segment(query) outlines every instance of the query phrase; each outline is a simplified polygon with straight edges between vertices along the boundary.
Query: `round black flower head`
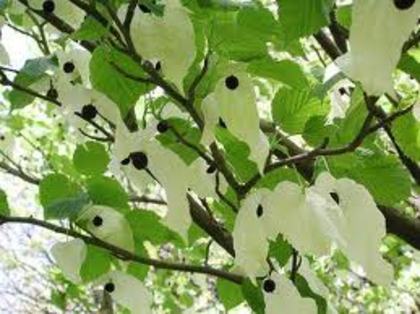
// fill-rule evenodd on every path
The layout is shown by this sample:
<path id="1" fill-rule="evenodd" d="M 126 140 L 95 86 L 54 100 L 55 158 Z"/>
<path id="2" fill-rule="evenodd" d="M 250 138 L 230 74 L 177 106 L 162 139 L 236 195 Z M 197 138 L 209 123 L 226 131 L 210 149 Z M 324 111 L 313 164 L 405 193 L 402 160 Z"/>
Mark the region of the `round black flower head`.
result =
<path id="1" fill-rule="evenodd" d="M 65 63 L 64 63 L 63 67 L 63 71 L 66 73 L 70 74 L 71 73 L 75 70 L 75 66 L 73 62 L 69 61 Z"/>
<path id="2" fill-rule="evenodd" d="M 213 164 L 209 166 L 206 171 L 208 174 L 212 174 L 217 170 L 215 165 Z"/>
<path id="3" fill-rule="evenodd" d="M 270 293 L 274 292 L 275 288 L 276 290 L 276 285 L 274 281 L 271 279 L 266 279 L 263 283 L 263 288 L 265 292 Z"/>
<path id="4" fill-rule="evenodd" d="M 229 75 L 225 80 L 225 85 L 228 89 L 233 90 L 235 90 L 239 85 L 239 81 L 237 77 L 233 75 Z"/>
<path id="5" fill-rule="evenodd" d="M 43 2 L 42 6 L 44 13 L 50 14 L 54 12 L 55 8 L 55 2 L 51 0 L 47 0 Z"/>
<path id="6" fill-rule="evenodd" d="M 51 99 L 57 100 L 55 99 L 57 99 L 59 95 L 58 96 L 58 92 L 55 88 L 51 87 L 47 92 L 46 96 Z"/>
<path id="7" fill-rule="evenodd" d="M 0 136 L 0 141 L 4 141 L 6 139 L 4 135 L 2 133 Z"/>
<path id="8" fill-rule="evenodd" d="M 92 222 L 95 227 L 99 227 L 103 225 L 103 218 L 99 216 L 95 216 L 92 220 Z"/>
<path id="9" fill-rule="evenodd" d="M 167 121 L 163 120 L 159 122 L 157 126 L 157 129 L 159 133 L 164 133 L 169 129 L 169 125 Z"/>
<path id="10" fill-rule="evenodd" d="M 331 198 L 337 203 L 338 206 L 340 204 L 340 200 L 339 195 L 335 192 L 330 192 L 330 194 Z"/>
<path id="11" fill-rule="evenodd" d="M 411 8 L 414 4 L 416 0 L 394 0 L 394 5 L 395 5 L 397 9 L 402 10 L 406 10 Z"/>
<path id="12" fill-rule="evenodd" d="M 147 6 L 143 4 L 139 4 L 139 6 L 140 10 L 144 13 L 150 13 L 151 11 Z"/>
<path id="13" fill-rule="evenodd" d="M 219 126 L 226 129 L 227 128 L 226 124 L 222 118 L 221 119 L 220 117 L 218 122 Z"/>
<path id="14" fill-rule="evenodd" d="M 91 104 L 90 104 L 83 106 L 81 112 L 81 116 L 82 114 L 83 119 L 87 120 L 91 120 L 95 118 L 98 112 L 95 106 Z"/>
<path id="15" fill-rule="evenodd" d="M 159 60 L 155 65 L 155 69 L 156 71 L 160 71 L 161 69 L 161 63 Z"/>
<path id="16" fill-rule="evenodd" d="M 136 169 L 141 170 L 147 168 L 148 162 L 148 158 L 145 153 L 141 152 L 135 152 L 130 154 L 130 158 L 133 165 Z"/>
<path id="17" fill-rule="evenodd" d="M 124 159 L 120 162 L 122 166 L 123 165 L 125 166 L 128 165 L 130 162 L 130 157 L 128 157 Z"/>
<path id="18" fill-rule="evenodd" d="M 263 214 L 264 210 L 262 205 L 260 204 L 259 204 L 256 211 L 257 217 L 261 217 Z"/>
<path id="19" fill-rule="evenodd" d="M 109 293 L 111 293 L 115 291 L 115 286 L 112 282 L 108 282 L 110 283 L 107 283 L 104 287 L 105 290 Z"/>

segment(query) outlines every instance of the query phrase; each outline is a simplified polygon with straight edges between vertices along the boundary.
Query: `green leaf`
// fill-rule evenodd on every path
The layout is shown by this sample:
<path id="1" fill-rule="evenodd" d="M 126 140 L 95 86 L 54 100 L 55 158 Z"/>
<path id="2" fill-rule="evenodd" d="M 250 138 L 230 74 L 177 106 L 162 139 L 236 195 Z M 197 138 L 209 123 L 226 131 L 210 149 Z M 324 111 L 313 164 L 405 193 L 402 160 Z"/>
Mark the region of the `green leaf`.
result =
<path id="1" fill-rule="evenodd" d="M 285 181 L 289 181 L 298 183 L 298 174 L 293 170 L 289 168 L 282 168 L 271 171 L 266 175 L 257 183 L 256 188 L 267 188 L 271 190 L 274 190 L 275 188 L 280 182 Z"/>
<path id="2" fill-rule="evenodd" d="M 46 71 L 52 69 L 53 69 L 54 65 L 51 59 L 47 58 L 35 58 L 37 59 L 27 60 L 23 67 L 16 76 L 13 82 L 18 85 L 23 87 L 27 87 L 35 83 L 41 79 L 41 78 L 46 77 Z M 14 89 L 8 94 L 8 98 L 11 104 L 12 110 L 16 109 L 20 109 L 30 104 L 35 98 L 35 97 L 19 90 Z"/>
<path id="3" fill-rule="evenodd" d="M 285 266 L 289 260 L 293 253 L 293 249 L 291 245 L 285 240 L 283 238 L 280 234 L 275 241 L 270 241 L 269 255 L 274 257 L 277 261 L 281 267 Z"/>
<path id="4" fill-rule="evenodd" d="M 119 182 L 112 178 L 106 177 L 95 177 L 87 181 L 87 190 L 90 197 L 93 203 L 99 205 L 103 205 L 111 207 L 117 210 L 120 210 L 129 207 L 128 204 L 129 197 Z"/>
<path id="5" fill-rule="evenodd" d="M 39 189 L 40 200 L 41 204 L 44 208 L 44 215 L 45 219 L 53 219 L 71 217 L 77 214 L 86 199 L 83 195 L 83 192 L 78 185 L 74 183 L 67 177 L 61 174 L 50 174 L 41 181 Z M 73 205 L 77 207 L 72 208 Z"/>
<path id="6" fill-rule="evenodd" d="M 399 69 L 407 73 L 412 76 L 412 77 L 418 81 L 420 81 L 420 49 L 417 49 L 404 54 L 403 54 L 399 63 L 398 66 Z"/>
<path id="7" fill-rule="evenodd" d="M 7 196 L 4 191 L 0 190 L 0 215 L 7 216 L 11 215 L 10 214 L 10 211 L 7 199 Z"/>
<path id="8" fill-rule="evenodd" d="M 136 243 L 139 242 L 148 241 L 154 244 L 161 244 L 171 242 L 182 247 L 183 241 L 178 234 L 169 229 L 161 223 L 160 217 L 154 213 L 150 211 L 144 210 L 135 210 L 127 214 L 126 218 L 130 225 L 133 232 L 134 238 Z"/>
<path id="9" fill-rule="evenodd" d="M 243 281 L 242 286 L 242 291 L 243 295 L 251 308 L 256 314 L 264 314 L 265 310 L 265 306 L 264 297 L 260 287 L 254 285 L 248 278 Z"/>
<path id="10" fill-rule="evenodd" d="M 113 48 L 106 46 L 99 46 L 93 53 L 90 63 L 90 77 L 93 87 L 107 96 L 118 105 L 122 116 L 125 117 L 129 111 L 136 103 L 140 96 L 149 90 L 149 88 L 146 84 L 137 82 L 128 78 L 114 67 L 113 64 L 118 64 L 119 68 L 129 74 L 139 77 L 146 77 L 145 73 L 140 69 L 139 65 L 132 60 L 126 55 Z"/>
<path id="11" fill-rule="evenodd" d="M 78 145 L 73 156 L 73 162 L 75 167 L 80 173 L 93 176 L 95 175 L 99 175 L 105 172 L 110 161 L 108 154 L 105 149 L 104 145 L 91 141 L 80 145 Z"/>
<path id="12" fill-rule="evenodd" d="M 308 88 L 309 84 L 304 72 L 300 66 L 296 63 L 290 60 L 277 61 L 267 57 L 262 59 L 256 60 L 251 62 L 248 67 L 248 71 L 252 74 L 258 76 L 268 79 L 273 79 L 283 83 L 287 85 L 292 88 L 303 89 Z"/>
<path id="13" fill-rule="evenodd" d="M 89 204 L 90 200 L 88 195 L 84 193 L 80 193 L 80 194 L 70 197 L 56 200 L 49 204 L 44 208 L 44 215 L 46 219 L 65 219 L 63 218 L 75 219 L 85 206 Z"/>
<path id="14" fill-rule="evenodd" d="M 344 6 L 339 6 L 336 13 L 337 19 L 338 22 L 343 26 L 348 29 L 350 29 L 352 22 L 352 5 L 342 5 Z"/>
<path id="15" fill-rule="evenodd" d="M 219 278 L 217 281 L 216 287 L 218 296 L 224 306 L 226 311 L 228 311 L 233 308 L 240 304 L 243 300 L 245 298 L 243 298 L 241 286 L 231 282 L 224 279 Z"/>
<path id="16" fill-rule="evenodd" d="M 402 166 L 397 157 L 379 152 L 375 152 L 365 149 L 360 149 L 353 153 L 328 158 L 328 165 L 333 175 L 338 178 L 343 177 L 348 177 L 365 186 L 369 191 L 377 202 L 384 205 L 392 206 L 401 201 L 405 200 L 410 196 L 411 186 L 410 177 L 406 169 Z"/>
<path id="17" fill-rule="evenodd" d="M 392 125 L 393 133 L 397 142 L 406 154 L 412 159 L 416 161 L 420 160 L 420 122 L 416 120 L 412 114 L 407 114 L 394 121 Z"/>
<path id="18" fill-rule="evenodd" d="M 311 90 L 307 89 L 300 90 L 298 89 L 290 89 L 286 87 L 279 89 L 272 103 L 272 112 L 274 121 L 285 131 L 292 134 L 299 134 L 303 133 L 306 122 L 312 117 L 317 115 L 321 115 L 327 111 L 327 107 L 321 100 L 314 96 Z"/>
<path id="19" fill-rule="evenodd" d="M 98 40 L 107 35 L 108 31 L 102 24 L 98 22 L 95 18 L 88 16 L 84 21 L 79 29 L 70 36 L 74 40 L 84 40 L 91 41 Z"/>
<path id="20" fill-rule="evenodd" d="M 327 307 L 328 305 L 326 300 L 321 296 L 313 292 L 309 286 L 308 283 L 304 277 L 299 274 L 296 274 L 295 281 L 294 283 L 299 292 L 302 297 L 312 298 L 316 302 L 318 310 L 318 314 L 326 314 L 327 312 Z"/>
<path id="21" fill-rule="evenodd" d="M 92 245 L 87 245 L 87 252 L 85 260 L 80 270 L 80 275 L 83 281 L 83 282 L 87 283 L 92 281 L 107 273 L 110 269 L 111 263 L 109 253 L 105 250 Z"/>
<path id="22" fill-rule="evenodd" d="M 286 41 L 291 41 L 298 38 L 311 35 L 317 32 L 323 27 L 328 25 L 330 21 L 329 18 L 329 12 L 331 11 L 334 1 L 330 0 L 277 0 L 279 7 L 279 18 L 285 32 Z"/>

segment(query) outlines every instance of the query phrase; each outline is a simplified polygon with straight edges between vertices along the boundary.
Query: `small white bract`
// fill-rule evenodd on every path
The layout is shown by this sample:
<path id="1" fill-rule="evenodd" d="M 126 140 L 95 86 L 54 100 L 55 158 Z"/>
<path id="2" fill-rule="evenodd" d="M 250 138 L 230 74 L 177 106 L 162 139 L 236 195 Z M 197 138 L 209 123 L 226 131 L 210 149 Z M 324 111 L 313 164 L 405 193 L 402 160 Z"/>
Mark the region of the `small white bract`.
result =
<path id="1" fill-rule="evenodd" d="M 68 242 L 57 243 L 53 246 L 51 250 L 51 254 L 66 278 L 76 284 L 82 283 L 82 279 L 80 275 L 80 270 L 85 260 L 87 253 L 87 249 L 86 244 L 81 239 L 75 239 Z"/>

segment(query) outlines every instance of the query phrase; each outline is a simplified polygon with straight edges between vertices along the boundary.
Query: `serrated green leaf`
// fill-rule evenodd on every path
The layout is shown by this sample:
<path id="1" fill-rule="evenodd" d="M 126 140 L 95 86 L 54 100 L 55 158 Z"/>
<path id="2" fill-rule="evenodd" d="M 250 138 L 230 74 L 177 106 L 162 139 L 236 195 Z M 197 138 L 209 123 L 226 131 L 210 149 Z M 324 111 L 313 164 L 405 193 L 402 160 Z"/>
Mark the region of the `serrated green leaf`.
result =
<path id="1" fill-rule="evenodd" d="M 279 18 L 285 32 L 287 42 L 298 38 L 311 35 L 315 33 L 325 26 L 329 25 L 329 13 L 332 8 L 334 1 L 330 0 L 277 0 L 279 7 Z"/>
<path id="2" fill-rule="evenodd" d="M 244 298 L 242 292 L 241 286 L 226 280 L 219 278 L 216 285 L 217 294 L 224 306 L 226 311 L 228 311 L 243 302 Z"/>
<path id="3" fill-rule="evenodd" d="M 264 297 L 260 287 L 254 285 L 248 278 L 243 281 L 242 286 L 242 291 L 243 295 L 251 308 L 256 314 L 264 314 L 265 310 L 265 306 Z"/>
<path id="4" fill-rule="evenodd" d="M 127 194 L 124 189 L 119 182 L 112 178 L 106 177 L 95 177 L 87 181 L 87 191 L 93 203 L 99 205 L 105 205 L 113 208 L 117 210 L 121 210 L 128 207 L 128 202 L 129 198 Z"/>
<path id="5" fill-rule="evenodd" d="M 304 72 L 300 66 L 296 63 L 290 60 L 277 61 L 267 57 L 262 59 L 256 60 L 251 62 L 248 67 L 248 70 L 251 74 L 269 79 L 273 79 L 283 83 L 287 85 L 292 88 L 303 89 L 308 88 L 309 84 Z"/>
<path id="6" fill-rule="evenodd" d="M 75 167 L 80 173 L 93 176 L 102 174 L 106 171 L 110 158 L 103 145 L 95 142 L 90 141 L 83 144 L 77 146 L 73 156 L 73 162 Z"/>
<path id="7" fill-rule="evenodd" d="M 91 41 L 98 40 L 105 36 L 108 32 L 107 28 L 106 28 L 94 18 L 89 16 L 83 21 L 83 22 L 79 29 L 71 35 L 72 39 L 75 40 L 89 40 Z"/>
<path id="8" fill-rule="evenodd" d="M 285 266 L 289 260 L 293 253 L 293 248 L 287 241 L 286 242 L 280 234 L 275 241 L 270 241 L 269 255 L 274 257 L 281 267 Z"/>
<path id="9" fill-rule="evenodd" d="M 93 52 L 90 64 L 90 77 L 93 87 L 107 96 L 118 105 L 122 116 L 125 117 L 130 110 L 135 104 L 141 95 L 150 89 L 146 84 L 137 82 L 128 78 L 113 66 L 113 64 L 118 64 L 118 67 L 131 75 L 142 77 L 146 77 L 145 73 L 140 69 L 139 65 L 124 54 L 111 47 L 105 46 L 100 46 Z"/>
<path id="10" fill-rule="evenodd" d="M 406 154 L 411 158 L 416 161 L 420 160 L 420 122 L 416 120 L 412 114 L 406 114 L 393 122 L 392 127 L 393 133 L 397 142 Z"/>
<path id="11" fill-rule="evenodd" d="M 105 274 L 110 270 L 111 262 L 109 254 L 106 250 L 92 245 L 87 245 L 87 252 L 85 260 L 82 265 L 80 271 L 80 275 L 82 279 L 85 283 L 91 282 L 96 279 Z"/>
<path id="12" fill-rule="evenodd" d="M 45 219 L 53 219 L 71 217 L 76 214 L 82 208 L 72 208 L 70 204 L 75 203 L 81 206 L 86 199 L 81 188 L 67 177 L 61 174 L 50 174 L 41 181 L 39 189 L 40 200 L 41 204 L 44 208 L 44 215 Z"/>
<path id="13" fill-rule="evenodd" d="M 279 89 L 272 103 L 272 112 L 274 121 L 285 131 L 292 134 L 302 134 L 306 123 L 311 117 L 321 115 L 327 111 L 327 107 L 321 100 L 314 96 L 310 89 L 291 89 L 283 87 Z"/>

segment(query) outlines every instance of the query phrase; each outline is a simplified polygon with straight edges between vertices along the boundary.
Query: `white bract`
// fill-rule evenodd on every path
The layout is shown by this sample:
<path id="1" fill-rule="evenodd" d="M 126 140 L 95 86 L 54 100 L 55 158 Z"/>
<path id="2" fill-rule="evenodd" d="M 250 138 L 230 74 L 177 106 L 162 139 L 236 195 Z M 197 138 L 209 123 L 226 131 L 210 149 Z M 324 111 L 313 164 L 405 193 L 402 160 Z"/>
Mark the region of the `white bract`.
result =
<path id="1" fill-rule="evenodd" d="M 131 33 L 136 51 L 147 60 L 160 62 L 164 76 L 174 83 L 181 92 L 183 92 L 183 80 L 187 73 L 195 58 L 195 35 L 193 25 L 187 11 L 178 0 L 167 0 L 163 17 L 156 16 L 151 13 L 145 13 L 138 9 L 135 13 L 131 26 Z"/>
<path id="2" fill-rule="evenodd" d="M 417 101 L 413 108 L 413 114 L 416 120 L 419 121 L 420 121 L 420 101 Z"/>
<path id="3" fill-rule="evenodd" d="M 309 190 L 306 191 L 293 182 L 283 181 L 272 191 L 264 189 L 259 190 L 245 199 L 236 220 L 233 234 L 235 251 L 239 251 L 235 260 L 237 265 L 245 271 L 251 278 L 261 274 L 267 268 L 259 266 L 265 262 L 268 252 L 268 239 L 274 240 L 280 232 L 300 253 L 314 254 L 319 256 L 328 254 L 333 242 L 343 243 L 342 238 L 338 230 L 339 214 L 337 210 L 333 210 L 326 200 Z M 252 234 L 249 230 L 253 230 Z"/>
<path id="4" fill-rule="evenodd" d="M 408 39 L 410 34 L 415 28 L 420 11 L 420 1 L 414 1 L 410 7 L 403 9 L 397 8 L 396 1 L 372 0 L 355 0 L 353 5 L 352 24 L 350 31 L 350 52 L 338 60 L 338 64 L 346 74 L 354 80 L 361 82 L 366 92 L 370 95 L 375 95 L 379 96 L 384 93 L 395 95 L 393 85 L 392 74 L 398 64 L 404 42 Z"/>
<path id="5" fill-rule="evenodd" d="M 263 288 L 265 305 L 265 314 L 272 314 L 309 314 L 318 312 L 316 304 L 313 299 L 301 297 L 298 291 L 292 282 L 288 279 L 286 275 L 282 275 L 275 273 L 270 278 L 265 280 L 263 284 Z M 268 283 L 267 281 L 272 281 Z"/>
<path id="6" fill-rule="evenodd" d="M 91 55 L 86 49 L 76 47 L 68 50 L 69 51 L 57 51 L 56 55 L 57 55 L 59 66 L 58 64 L 57 77 L 57 84 L 59 88 L 62 84 L 64 88 L 68 88 L 68 84 L 77 82 L 77 80 L 80 80 L 82 84 L 89 88 L 90 84 L 90 73 L 89 66 Z"/>
<path id="7" fill-rule="evenodd" d="M 133 133 L 129 132 L 123 123 L 119 123 L 117 127 L 115 143 L 113 150 L 114 161 L 113 162 L 113 168 L 119 162 L 125 173 L 134 184 L 138 183 L 143 184 L 151 179 L 146 176 L 155 178 L 165 191 L 168 204 L 168 210 L 165 221 L 168 226 L 182 235 L 186 239 L 188 229 L 191 223 L 191 218 L 189 212 L 189 204 L 187 198 L 187 192 L 190 188 L 201 197 L 214 197 L 214 176 L 206 173 L 207 166 L 203 160 L 199 158 L 190 165 L 187 165 L 178 155 L 158 142 L 155 137 L 157 133 L 157 123 L 152 121 L 146 128 Z M 145 187 L 140 186 L 140 189 Z"/>
<path id="8" fill-rule="evenodd" d="M 12 158 L 13 153 L 15 149 L 15 138 L 11 132 L 6 129 L 0 129 L 0 152 Z"/>
<path id="9" fill-rule="evenodd" d="M 85 243 L 79 239 L 75 239 L 68 242 L 61 243 L 57 243 L 53 246 L 51 250 L 51 254 L 66 278 L 70 280 L 74 283 L 78 284 L 82 283 L 82 279 L 80 275 L 80 270 L 85 260 L 87 252 L 87 248 Z"/>
<path id="10" fill-rule="evenodd" d="M 205 124 L 201 141 L 203 145 L 210 145 L 215 139 L 214 132 L 220 117 L 231 133 L 240 140 L 245 142 L 250 149 L 250 154 L 249 158 L 256 163 L 260 172 L 262 172 L 269 152 L 269 144 L 267 139 L 260 129 L 259 124 L 259 117 L 256 102 L 256 97 L 253 83 L 249 75 L 238 65 L 232 65 L 225 76 L 217 82 L 214 92 L 209 95 L 203 100 L 202 107 L 202 111 L 204 116 Z"/>
<path id="11" fill-rule="evenodd" d="M 36 10 L 43 10 L 45 14 L 53 14 L 65 21 L 75 29 L 79 28 L 83 21 L 85 14 L 85 12 L 79 8 L 70 1 L 56 0 L 27 0 L 30 7 Z M 14 2 L 19 2 L 17 1 L 11 1 Z"/>
<path id="12" fill-rule="evenodd" d="M 126 219 L 121 213 L 110 207 L 99 205 L 95 205 L 85 208 L 76 220 L 80 223 L 85 225 L 86 229 L 96 237 L 111 244 L 129 251 L 134 252 L 135 246 L 133 234 L 130 225 Z"/>
<path id="13" fill-rule="evenodd" d="M 131 311 L 131 314 L 145 314 L 152 313 L 151 308 L 152 300 L 152 296 L 151 294 L 138 279 L 130 275 L 120 271 L 114 271 L 104 276 L 106 277 L 102 279 L 108 283 L 112 283 L 114 288 L 112 292 L 109 292 L 115 302 L 128 309 Z"/>
<path id="14" fill-rule="evenodd" d="M 344 251 L 351 260 L 361 265 L 366 273 L 368 278 L 378 284 L 387 285 L 392 281 L 393 275 L 392 267 L 382 257 L 379 250 L 382 238 L 386 235 L 385 220 L 382 214 L 375 204 L 374 200 L 366 188 L 352 180 L 346 178 L 336 179 L 326 172 L 319 175 L 313 188 L 314 192 L 324 197 L 330 204 L 330 206 L 337 206 L 342 213 L 339 231 L 344 239 L 344 244 L 338 243 L 338 247 Z"/>

